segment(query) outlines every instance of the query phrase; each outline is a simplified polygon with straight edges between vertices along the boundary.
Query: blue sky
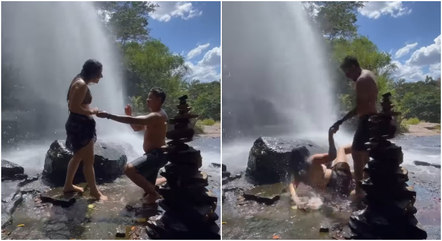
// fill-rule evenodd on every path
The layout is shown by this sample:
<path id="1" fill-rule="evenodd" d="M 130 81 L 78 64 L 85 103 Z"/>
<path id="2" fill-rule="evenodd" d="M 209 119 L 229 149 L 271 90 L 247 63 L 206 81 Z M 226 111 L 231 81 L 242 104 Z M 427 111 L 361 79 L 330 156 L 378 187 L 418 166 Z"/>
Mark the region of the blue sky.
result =
<path id="1" fill-rule="evenodd" d="M 161 41 L 170 49 L 172 53 L 179 54 L 185 58 L 186 64 L 190 67 L 191 71 L 187 77 L 189 80 L 198 79 L 202 82 L 208 82 L 220 79 L 220 2 L 156 2 L 159 6 L 154 13 L 150 14 L 149 21 L 150 36 Z"/>
<path id="2" fill-rule="evenodd" d="M 378 46 L 379 50 L 390 54 L 393 61 L 398 67 L 393 76 L 397 79 L 403 78 L 407 81 L 415 81 L 424 80 L 426 75 L 436 78 L 440 78 L 441 68 L 440 60 L 441 58 L 441 45 L 440 41 L 441 21 L 441 15 L 440 2 L 367 2 L 363 8 L 358 10 L 357 23 L 358 27 L 358 33 L 367 37 Z"/>

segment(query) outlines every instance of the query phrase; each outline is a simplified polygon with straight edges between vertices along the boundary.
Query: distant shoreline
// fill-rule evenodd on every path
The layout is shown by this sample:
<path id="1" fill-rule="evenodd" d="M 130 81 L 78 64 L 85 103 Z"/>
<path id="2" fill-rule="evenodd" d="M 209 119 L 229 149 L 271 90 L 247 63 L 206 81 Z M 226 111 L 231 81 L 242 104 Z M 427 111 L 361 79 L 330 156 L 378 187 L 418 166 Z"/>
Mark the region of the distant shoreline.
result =
<path id="1" fill-rule="evenodd" d="M 440 135 L 440 124 L 438 123 L 421 122 L 415 125 L 409 125 L 408 128 L 408 132 L 402 134 L 405 134 L 403 135 L 420 136 L 429 136 Z"/>
<path id="2" fill-rule="evenodd" d="M 199 136 L 210 137 L 220 137 L 221 132 L 220 129 L 220 123 L 218 122 L 213 125 L 209 126 L 210 125 L 204 125 L 203 128 L 204 133 L 200 134 L 198 134 Z"/>

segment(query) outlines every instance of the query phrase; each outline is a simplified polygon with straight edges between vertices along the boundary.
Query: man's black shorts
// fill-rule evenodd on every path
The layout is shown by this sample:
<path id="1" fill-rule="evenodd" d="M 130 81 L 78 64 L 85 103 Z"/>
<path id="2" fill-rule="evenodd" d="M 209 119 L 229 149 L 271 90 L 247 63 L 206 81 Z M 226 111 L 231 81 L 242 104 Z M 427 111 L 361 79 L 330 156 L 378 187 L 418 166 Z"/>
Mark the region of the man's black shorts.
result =
<path id="1" fill-rule="evenodd" d="M 364 115 L 359 118 L 357 129 L 355 133 L 352 145 L 352 149 L 359 151 L 365 151 L 368 149 L 365 147 L 365 143 L 369 141 L 369 117 L 372 115 Z"/>
<path id="2" fill-rule="evenodd" d="M 144 176 L 148 181 L 155 185 L 155 183 L 158 173 L 159 169 L 164 166 L 168 162 L 166 156 L 161 149 L 155 149 L 143 155 L 143 156 L 136 159 L 132 162 L 130 163 L 136 168 L 137 172 Z"/>

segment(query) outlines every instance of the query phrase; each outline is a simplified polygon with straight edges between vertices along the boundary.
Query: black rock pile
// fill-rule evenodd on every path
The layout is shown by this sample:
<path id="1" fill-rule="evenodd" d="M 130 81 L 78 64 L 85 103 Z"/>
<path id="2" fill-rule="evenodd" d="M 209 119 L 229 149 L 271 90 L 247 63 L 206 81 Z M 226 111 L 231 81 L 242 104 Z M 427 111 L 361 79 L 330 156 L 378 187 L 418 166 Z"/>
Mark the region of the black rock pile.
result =
<path id="1" fill-rule="evenodd" d="M 184 143 L 191 141 L 194 134 L 194 130 L 190 124 L 190 119 L 197 117 L 189 112 L 191 108 L 186 102 L 187 96 L 179 97 L 180 103 L 177 107 L 179 112 L 174 118 L 169 120 L 169 124 L 173 124 L 174 129 L 167 131 L 167 138 L 172 139 L 167 144 L 167 153 L 169 162 L 165 167 L 165 171 L 160 174 L 167 179 L 167 184 L 159 189 L 159 192 L 164 198 L 158 203 L 165 212 L 155 220 L 148 221 L 147 226 L 147 232 L 149 237 L 157 239 L 220 239 L 219 230 L 219 226 L 214 222 L 219 218 L 215 212 L 217 201 L 217 197 L 207 190 L 208 180 L 208 175 L 198 170 L 202 165 L 202 159 L 199 151 Z"/>

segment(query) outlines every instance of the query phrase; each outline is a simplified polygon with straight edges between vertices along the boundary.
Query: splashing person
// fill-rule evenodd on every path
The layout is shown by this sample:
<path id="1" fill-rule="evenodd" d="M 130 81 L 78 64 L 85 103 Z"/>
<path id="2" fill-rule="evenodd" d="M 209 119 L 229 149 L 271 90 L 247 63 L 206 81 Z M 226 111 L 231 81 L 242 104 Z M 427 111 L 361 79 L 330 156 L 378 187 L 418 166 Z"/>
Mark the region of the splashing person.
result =
<path id="1" fill-rule="evenodd" d="M 84 64 L 80 73 L 72 81 L 69 88 L 67 96 L 68 106 L 70 114 L 65 125 L 67 135 L 66 142 L 66 147 L 75 153 L 69 162 L 67 170 L 66 178 L 63 190 L 65 192 L 84 192 L 83 188 L 73 185 L 73 179 L 81 161 L 83 161 L 83 172 L 87 183 L 90 189 L 91 196 L 99 200 L 107 200 L 107 197 L 102 194 L 98 189 L 96 184 L 94 168 L 94 143 L 96 140 L 95 120 L 91 117 L 99 112 L 98 108 L 89 108 L 92 101 L 92 96 L 88 87 L 89 83 L 98 83 L 102 76 L 102 64 L 96 60 L 88 59 Z"/>
<path id="2" fill-rule="evenodd" d="M 343 196 L 349 196 L 351 189 L 351 184 L 352 176 L 346 155 L 351 153 L 351 146 L 349 145 L 339 148 L 337 153 L 333 136 L 338 130 L 331 126 L 328 133 L 329 149 L 328 153 L 315 154 L 308 157 L 306 161 L 302 163 L 297 163 L 294 168 L 293 173 L 294 179 L 289 185 L 289 189 L 292 199 L 298 208 L 302 209 L 306 209 L 306 203 L 302 201 L 298 195 L 296 190 L 299 184 L 303 183 L 318 191 L 322 192 L 326 191 L 333 194 L 337 194 Z M 325 166 L 330 163 L 332 164 L 331 170 Z"/>
<path id="3" fill-rule="evenodd" d="M 351 195 L 355 201 L 361 200 L 364 195 L 364 192 L 361 187 L 361 181 L 363 177 L 363 168 L 369 160 L 369 154 L 364 144 L 369 141 L 369 132 L 368 121 L 371 115 L 377 114 L 376 105 L 378 90 L 374 73 L 368 70 L 361 68 L 357 59 L 351 56 L 346 56 L 340 67 L 345 74 L 346 77 L 352 80 L 356 83 L 356 107 L 350 111 L 340 120 L 333 124 L 334 128 L 338 129 L 341 124 L 348 119 L 352 118 L 353 116 L 358 115 L 359 118 L 356 132 L 355 133 L 352 145 L 352 155 L 354 162 L 354 176 L 356 183 L 355 192 Z"/>
<path id="4" fill-rule="evenodd" d="M 145 152 L 143 156 L 126 165 L 124 173 L 137 185 L 145 191 L 143 198 L 146 205 L 154 204 L 156 200 L 160 198 L 160 195 L 156 192 L 155 187 L 156 179 L 159 169 L 167 163 L 167 160 L 163 152 L 162 148 L 165 144 L 168 117 L 166 113 L 162 108 L 166 95 L 162 89 L 158 88 L 152 88 L 149 93 L 146 102 L 147 107 L 151 111 L 148 115 L 132 117 L 132 110 L 130 105 L 125 106 L 125 110 L 126 116 L 121 116 L 110 114 L 105 112 L 101 112 L 97 114 L 98 117 L 111 119 L 118 122 L 130 124 L 134 131 L 145 131 L 144 136 L 143 148 Z"/>

